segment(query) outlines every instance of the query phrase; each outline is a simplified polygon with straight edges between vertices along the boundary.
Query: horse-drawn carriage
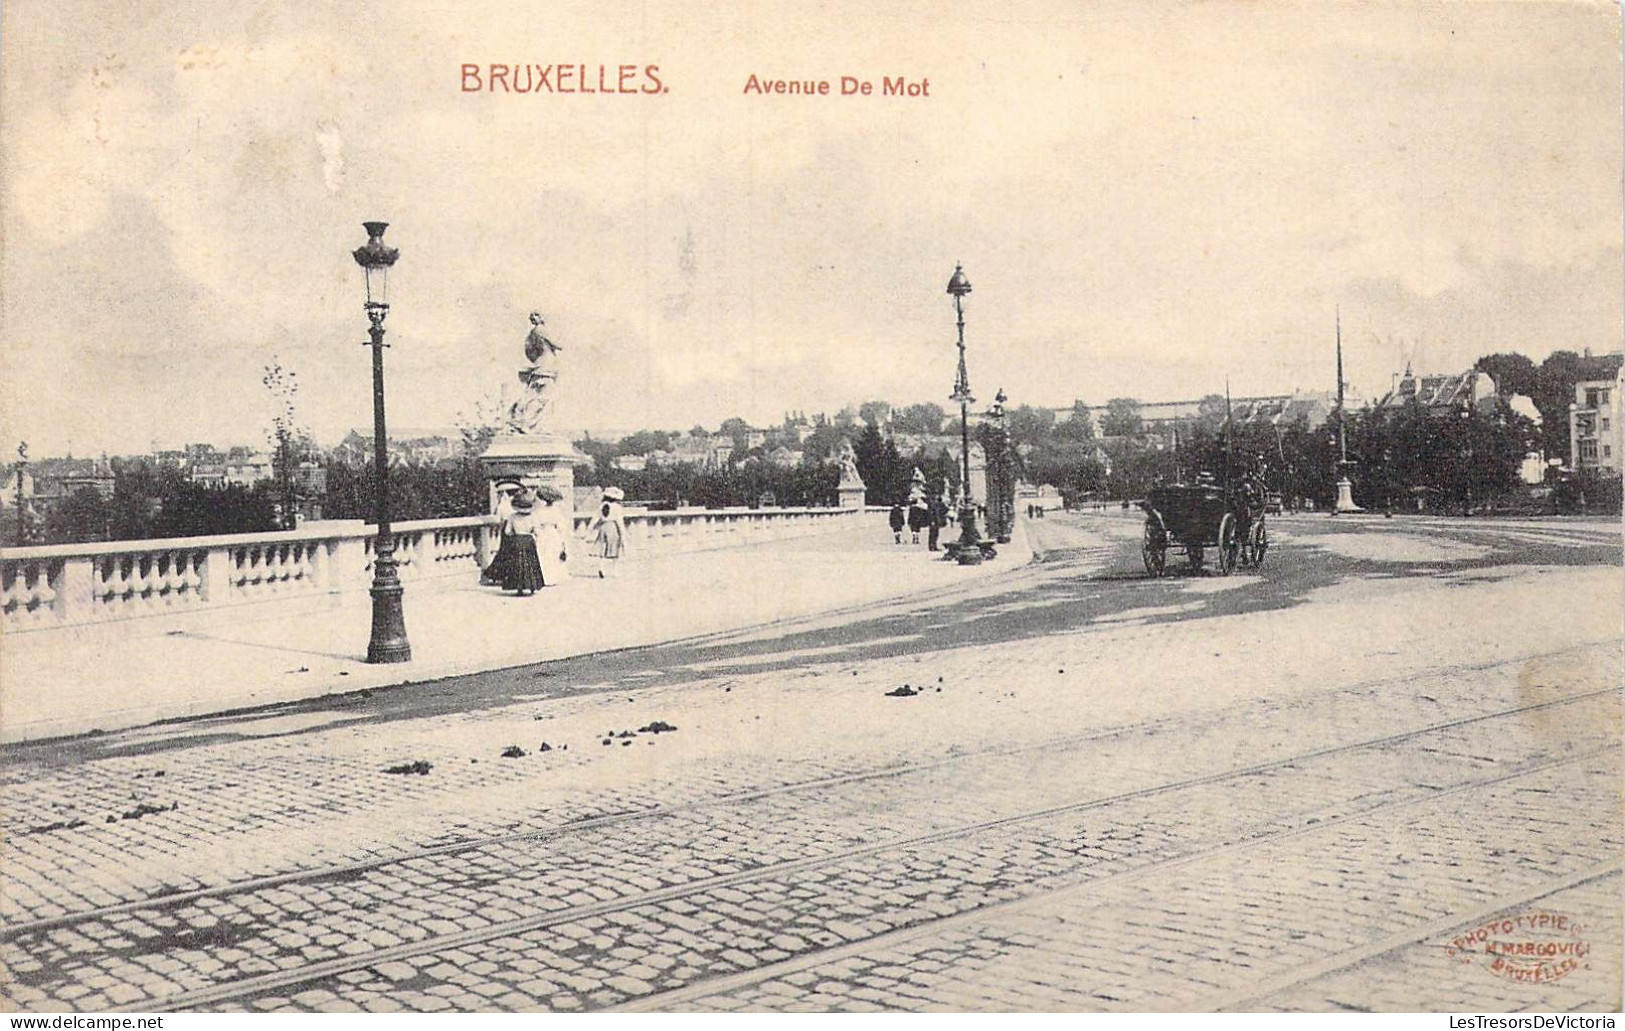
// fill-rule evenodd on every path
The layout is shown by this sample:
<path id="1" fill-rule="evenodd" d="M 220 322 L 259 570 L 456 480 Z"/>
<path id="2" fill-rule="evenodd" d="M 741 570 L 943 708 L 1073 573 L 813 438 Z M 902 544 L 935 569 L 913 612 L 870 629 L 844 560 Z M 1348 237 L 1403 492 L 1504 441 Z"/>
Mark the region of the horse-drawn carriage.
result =
<path id="1" fill-rule="evenodd" d="M 1192 570 L 1200 570 L 1205 564 L 1207 548 L 1216 549 L 1216 565 L 1220 575 L 1228 575 L 1238 566 L 1260 568 L 1269 545 L 1264 506 L 1266 494 L 1261 485 L 1250 478 L 1236 489 L 1213 483 L 1156 487 L 1151 490 L 1140 506 L 1146 513 L 1142 542 L 1142 558 L 1148 574 L 1161 577 L 1165 572 L 1169 547 L 1183 547 Z"/>

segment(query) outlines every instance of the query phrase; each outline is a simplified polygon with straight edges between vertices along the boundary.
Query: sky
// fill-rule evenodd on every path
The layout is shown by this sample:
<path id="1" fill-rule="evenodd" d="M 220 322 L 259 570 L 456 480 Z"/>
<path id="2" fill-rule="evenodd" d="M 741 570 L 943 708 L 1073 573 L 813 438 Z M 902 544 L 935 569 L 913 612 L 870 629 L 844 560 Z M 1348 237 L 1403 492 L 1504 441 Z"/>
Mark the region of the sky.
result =
<path id="1" fill-rule="evenodd" d="M 958 261 L 975 285 L 964 312 L 971 384 L 984 404 L 1002 386 L 1014 405 L 1193 398 L 1229 387 L 1236 396 L 1334 388 L 1334 320 L 1340 309 L 1348 381 L 1363 395 L 1381 394 L 1409 360 L 1419 372 L 1459 371 L 1485 352 L 1618 349 L 1622 325 L 1620 12 L 1606 3 L 1011 3 L 994 6 L 865 3 L 607 4 L 8 1 L 0 15 L 0 229 L 0 441 L 29 440 L 34 456 L 263 440 L 272 406 L 260 378 L 273 359 L 298 374 L 300 417 L 328 444 L 372 419 L 361 273 L 351 258 L 366 219 L 385 221 L 401 256 L 391 279 L 387 398 L 392 427 L 447 427 L 514 381 L 532 309 L 564 350 L 560 428 L 681 429 L 738 415 L 762 423 L 869 399 L 948 402 L 956 360 L 953 305 L 943 288 Z M 656 65 L 664 92 L 630 95 L 464 92 L 463 64 L 603 65 Z M 747 95 L 748 76 L 831 81 L 832 96 Z M 928 81 L 925 96 L 880 96 L 883 76 Z M 874 83 L 872 95 L 838 96 L 841 75 Z"/>

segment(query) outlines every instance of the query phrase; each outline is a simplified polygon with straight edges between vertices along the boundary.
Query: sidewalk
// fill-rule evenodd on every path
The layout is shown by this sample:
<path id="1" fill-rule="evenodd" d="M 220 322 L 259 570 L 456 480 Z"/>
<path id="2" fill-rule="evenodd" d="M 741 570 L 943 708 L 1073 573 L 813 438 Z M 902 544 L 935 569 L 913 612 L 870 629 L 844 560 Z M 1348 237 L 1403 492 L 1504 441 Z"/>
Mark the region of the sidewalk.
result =
<path id="1" fill-rule="evenodd" d="M 364 661 L 370 626 L 370 599 L 363 591 L 344 596 L 338 608 L 289 615 L 263 606 L 224 611 L 216 623 L 179 629 L 161 617 L 111 629 L 98 627 L 6 635 L 0 643 L 0 741 L 9 742 L 126 728 L 163 720 L 415 682 L 733 630 L 936 589 L 1018 568 L 1032 557 L 1020 523 L 1015 538 L 991 563 L 961 568 L 918 546 L 896 546 L 881 524 L 750 546 L 623 561 L 616 579 L 576 578 L 526 599 L 476 585 L 477 575 L 411 584 L 403 602 L 414 659 L 409 663 L 374 667 Z"/>

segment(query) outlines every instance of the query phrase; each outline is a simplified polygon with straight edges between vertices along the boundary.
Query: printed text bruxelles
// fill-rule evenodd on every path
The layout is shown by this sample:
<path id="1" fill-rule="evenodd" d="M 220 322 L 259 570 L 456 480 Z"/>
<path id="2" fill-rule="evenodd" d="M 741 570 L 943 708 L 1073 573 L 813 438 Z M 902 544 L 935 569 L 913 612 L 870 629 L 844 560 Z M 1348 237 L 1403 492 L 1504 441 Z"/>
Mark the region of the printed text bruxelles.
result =
<path id="1" fill-rule="evenodd" d="M 461 67 L 461 92 L 635 95 L 655 95 L 669 92 L 661 79 L 659 65 L 553 64 L 479 64 L 463 63 Z"/>

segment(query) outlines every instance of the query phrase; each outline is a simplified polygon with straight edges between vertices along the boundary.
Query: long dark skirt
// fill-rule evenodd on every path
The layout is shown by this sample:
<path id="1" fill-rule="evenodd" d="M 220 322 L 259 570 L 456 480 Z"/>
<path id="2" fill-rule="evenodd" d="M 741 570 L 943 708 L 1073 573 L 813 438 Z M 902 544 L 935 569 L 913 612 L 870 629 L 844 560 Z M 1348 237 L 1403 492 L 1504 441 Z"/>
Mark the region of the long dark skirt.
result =
<path id="1" fill-rule="evenodd" d="M 501 568 L 501 582 L 504 589 L 519 591 L 534 591 L 546 586 L 539 561 L 534 536 L 529 534 L 515 534 L 510 536 L 511 552 Z"/>
<path id="2" fill-rule="evenodd" d="M 908 515 L 909 529 L 915 533 L 925 529 L 929 521 L 928 510 L 923 507 L 910 507 Z"/>
<path id="3" fill-rule="evenodd" d="M 513 553 L 512 542 L 512 536 L 505 532 L 500 535 L 500 542 L 498 551 L 482 572 L 480 582 L 481 586 L 501 586 L 503 582 L 503 572 Z"/>

